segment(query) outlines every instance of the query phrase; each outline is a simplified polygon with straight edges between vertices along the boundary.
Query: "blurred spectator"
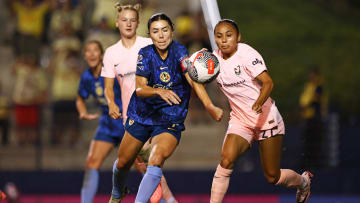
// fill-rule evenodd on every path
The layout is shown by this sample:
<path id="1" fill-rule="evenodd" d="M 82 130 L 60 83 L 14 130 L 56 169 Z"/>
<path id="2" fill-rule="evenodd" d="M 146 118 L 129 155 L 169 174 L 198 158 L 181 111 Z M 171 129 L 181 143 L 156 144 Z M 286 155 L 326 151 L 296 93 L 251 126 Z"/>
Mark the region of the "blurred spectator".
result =
<path id="1" fill-rule="evenodd" d="M 304 163 L 306 168 L 318 168 L 324 165 L 324 149 L 323 151 L 325 129 L 324 125 L 324 121 L 327 114 L 327 102 L 328 100 L 327 95 L 324 90 L 324 80 L 319 71 L 315 66 L 310 72 L 308 76 L 308 80 L 305 84 L 304 90 L 300 96 L 299 104 L 300 104 L 302 118 L 305 120 L 305 126 L 303 135 L 304 145 Z"/>
<path id="2" fill-rule="evenodd" d="M 70 144 L 72 145 L 76 143 L 79 136 L 79 121 L 77 118 L 77 112 L 75 104 L 77 93 L 77 88 L 82 70 L 80 51 L 81 49 L 81 42 L 77 37 L 73 35 L 71 27 L 69 24 L 65 24 L 63 27 L 61 36 L 52 43 L 53 55 L 51 60 L 49 69 L 52 74 L 52 117 L 52 121 L 51 144 L 59 144 L 62 140 L 65 133 L 70 132 Z"/>
<path id="3" fill-rule="evenodd" d="M 114 5 L 120 0 L 94 0 L 95 6 L 95 8 L 92 17 L 92 24 L 95 25 L 99 24 L 104 18 L 108 20 L 106 21 L 108 25 L 111 29 L 115 29 L 115 20 L 117 16 L 117 13 L 115 9 L 114 10 Z"/>
<path id="4" fill-rule="evenodd" d="M 0 124 L 2 139 L 2 145 L 4 145 L 4 146 L 8 144 L 8 132 L 10 124 L 9 119 L 10 121 L 9 109 L 10 107 L 8 97 L 3 93 L 1 83 L 0 85 Z"/>
<path id="5" fill-rule="evenodd" d="M 25 55 L 20 57 L 19 57 L 13 67 L 14 77 L 15 75 L 15 81 L 13 95 L 13 100 L 15 105 L 14 109 L 15 113 L 16 127 L 16 133 L 18 140 L 19 144 L 35 143 L 39 137 L 40 129 L 40 123 L 41 105 L 43 105 L 47 98 L 47 80 L 44 71 L 39 67 L 37 58 L 33 55 Z"/>
<path id="6" fill-rule="evenodd" d="M 88 32 L 88 36 L 86 41 L 97 40 L 103 45 L 104 49 L 108 48 L 111 45 L 115 43 L 119 40 L 119 36 L 108 24 L 108 20 L 104 17 L 97 25 L 93 26 L 93 28 Z"/>
<path id="7" fill-rule="evenodd" d="M 71 5 L 71 0 L 59 0 L 57 6 L 57 7 L 52 13 L 50 21 L 50 33 L 52 41 L 58 37 L 62 30 L 64 24 L 67 24 L 72 31 L 79 37 L 82 37 L 82 16 L 81 7 L 79 6 L 73 7 L 72 3 Z"/>
<path id="8" fill-rule="evenodd" d="M 155 0 L 140 0 L 139 3 L 140 3 L 142 8 L 140 13 L 139 14 L 139 20 L 140 24 L 138 26 L 137 33 L 139 36 L 148 37 L 148 32 L 147 23 L 150 17 L 158 11 L 156 11 L 157 5 L 157 1 Z"/>
<path id="9" fill-rule="evenodd" d="M 9 6 L 13 16 L 16 17 L 17 22 L 16 25 L 16 30 L 13 37 L 14 49 L 16 56 L 27 54 L 35 54 L 36 57 L 39 57 L 40 53 L 41 43 L 41 38 L 44 31 L 44 22 L 45 16 L 49 9 L 49 0 L 44 0 L 39 2 L 35 0 L 26 0 L 22 1 L 18 0 L 8 0 L 8 6 Z"/>

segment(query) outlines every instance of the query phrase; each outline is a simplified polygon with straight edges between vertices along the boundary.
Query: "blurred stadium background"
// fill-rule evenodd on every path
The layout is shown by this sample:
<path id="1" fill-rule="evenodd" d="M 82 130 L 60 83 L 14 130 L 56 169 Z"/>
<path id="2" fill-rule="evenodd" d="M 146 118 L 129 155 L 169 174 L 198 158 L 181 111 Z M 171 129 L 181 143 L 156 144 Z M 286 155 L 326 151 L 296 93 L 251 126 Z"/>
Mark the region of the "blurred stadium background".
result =
<path id="1" fill-rule="evenodd" d="M 85 67 L 80 50 L 87 39 L 99 39 L 106 47 L 118 40 L 118 32 L 114 26 L 115 11 L 113 7 L 115 0 L 1 0 L 0 5 L 0 21 L 2 30 L 0 36 L 0 120 L 1 128 L 0 163 L 0 190 L 11 193 L 15 188 L 16 198 L 12 202 L 79 202 L 84 167 L 90 141 L 98 121 L 78 121 L 77 114 L 64 106 L 74 104 L 79 75 Z M 298 173 L 309 167 L 315 175 L 310 203 L 351 203 L 360 202 L 360 174 L 360 154 L 357 145 L 360 140 L 360 97 L 358 93 L 360 73 L 358 61 L 360 54 L 360 2 L 355 0 L 218 0 L 221 17 L 235 19 L 241 30 L 243 42 L 250 44 L 262 54 L 276 85 L 272 94 L 286 123 L 287 134 L 284 140 L 282 167 L 295 169 Z M 220 158 L 220 150 L 226 127 L 227 117 L 220 123 L 213 122 L 196 99 L 192 99 L 184 133 L 180 145 L 164 167 L 169 186 L 181 203 L 197 203 L 208 202 L 213 174 Z M 256 145 L 237 162 L 225 202 L 257 202 L 280 203 L 295 202 L 295 191 L 270 186 L 263 178 Z M 139 35 L 146 35 L 146 21 L 154 12 L 165 12 L 171 16 L 175 24 L 176 38 L 188 47 L 190 53 L 200 48 L 210 46 L 200 4 L 197 0 L 178 1 L 174 0 L 144 0 Z M 116 155 L 115 150 L 103 165 L 100 180 L 99 195 L 95 202 L 107 202 L 111 189 L 111 168 Z M 38 125 L 20 130 L 14 109 L 28 104 L 40 112 Z M 229 112 L 225 97 L 213 83 L 206 88 L 215 102 Z M 128 180 L 134 195 L 141 177 L 133 171 Z M 19 18 L 22 12 L 37 8 L 39 13 L 33 18 Z M 94 101 L 89 101 L 88 105 L 96 112 Z M 25 7 L 30 2 L 34 3 L 35 7 Z M 131 194 L 125 202 L 133 201 Z M 318 90 L 314 94 L 311 88 Z M 313 127 L 308 123 L 317 123 Z"/>

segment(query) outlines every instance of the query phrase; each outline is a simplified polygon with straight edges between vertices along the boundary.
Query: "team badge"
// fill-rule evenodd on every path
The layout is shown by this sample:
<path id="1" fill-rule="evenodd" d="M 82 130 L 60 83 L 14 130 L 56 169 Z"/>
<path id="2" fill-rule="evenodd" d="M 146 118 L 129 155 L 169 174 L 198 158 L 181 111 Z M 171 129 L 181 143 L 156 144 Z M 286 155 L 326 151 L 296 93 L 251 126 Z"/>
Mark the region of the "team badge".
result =
<path id="1" fill-rule="evenodd" d="M 234 69 L 236 75 L 240 75 L 241 73 L 241 66 L 239 65 L 237 65 Z"/>
<path id="2" fill-rule="evenodd" d="M 138 62 L 142 60 L 143 58 L 144 57 L 140 54 L 139 53 L 137 60 Z"/>
<path id="3" fill-rule="evenodd" d="M 161 72 L 160 75 L 160 80 L 164 82 L 169 82 L 171 78 L 169 73 L 167 72 Z"/>
<path id="4" fill-rule="evenodd" d="M 103 89 L 104 88 L 102 88 L 100 83 L 98 82 L 96 82 L 95 85 L 95 92 L 97 96 L 103 96 L 103 92 L 104 94 Z"/>
<path id="5" fill-rule="evenodd" d="M 128 123 L 130 126 L 134 124 L 134 120 L 131 119 L 130 118 Z"/>

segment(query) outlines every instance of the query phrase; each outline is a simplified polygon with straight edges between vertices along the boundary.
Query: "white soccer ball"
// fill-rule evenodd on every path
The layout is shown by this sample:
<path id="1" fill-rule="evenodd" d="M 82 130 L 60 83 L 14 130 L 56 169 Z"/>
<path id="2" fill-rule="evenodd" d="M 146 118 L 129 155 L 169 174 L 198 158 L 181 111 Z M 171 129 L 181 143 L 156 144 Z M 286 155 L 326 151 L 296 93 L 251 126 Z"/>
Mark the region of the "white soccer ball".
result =
<path id="1" fill-rule="evenodd" d="M 204 84 L 204 83 L 208 83 L 215 79 L 218 75 L 220 72 L 220 67 L 219 62 L 216 56 L 210 52 L 206 51 L 202 50 L 204 51 L 199 51 L 194 53 L 190 58 L 189 60 L 190 60 L 192 64 L 191 68 L 188 69 L 189 77 L 196 82 Z"/>

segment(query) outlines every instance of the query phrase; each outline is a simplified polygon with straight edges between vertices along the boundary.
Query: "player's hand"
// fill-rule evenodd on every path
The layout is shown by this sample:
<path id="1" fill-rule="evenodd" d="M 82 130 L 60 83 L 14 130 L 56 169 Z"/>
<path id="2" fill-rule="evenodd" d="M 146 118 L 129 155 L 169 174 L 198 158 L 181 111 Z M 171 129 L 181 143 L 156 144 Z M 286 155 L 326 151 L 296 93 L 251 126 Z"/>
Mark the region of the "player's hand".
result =
<path id="1" fill-rule="evenodd" d="M 159 88 L 157 88 L 157 93 L 163 100 L 167 102 L 170 106 L 174 104 L 180 104 L 181 100 L 176 93 L 175 93 L 171 90 L 167 90 Z"/>
<path id="2" fill-rule="evenodd" d="M 260 104 L 254 103 L 252 107 L 252 110 L 256 112 L 256 114 L 261 114 L 262 112 L 262 108 Z"/>
<path id="3" fill-rule="evenodd" d="M 221 108 L 217 107 L 212 104 L 210 104 L 210 105 L 206 107 L 207 111 L 209 112 L 211 116 L 214 120 L 219 122 L 219 120 L 220 122 L 223 116 L 223 110 Z"/>
<path id="4" fill-rule="evenodd" d="M 79 119 L 93 120 L 99 118 L 100 115 L 97 113 L 93 114 L 81 114 L 79 117 Z"/>
<path id="5" fill-rule="evenodd" d="M 122 115 L 121 115 L 119 107 L 114 103 L 112 103 L 108 105 L 109 109 L 109 116 L 114 119 L 117 119 L 122 118 Z"/>
<path id="6" fill-rule="evenodd" d="M 147 167 L 146 165 L 140 156 L 137 156 L 135 160 L 133 166 L 134 164 L 135 169 L 142 174 L 145 174 L 146 172 Z"/>

